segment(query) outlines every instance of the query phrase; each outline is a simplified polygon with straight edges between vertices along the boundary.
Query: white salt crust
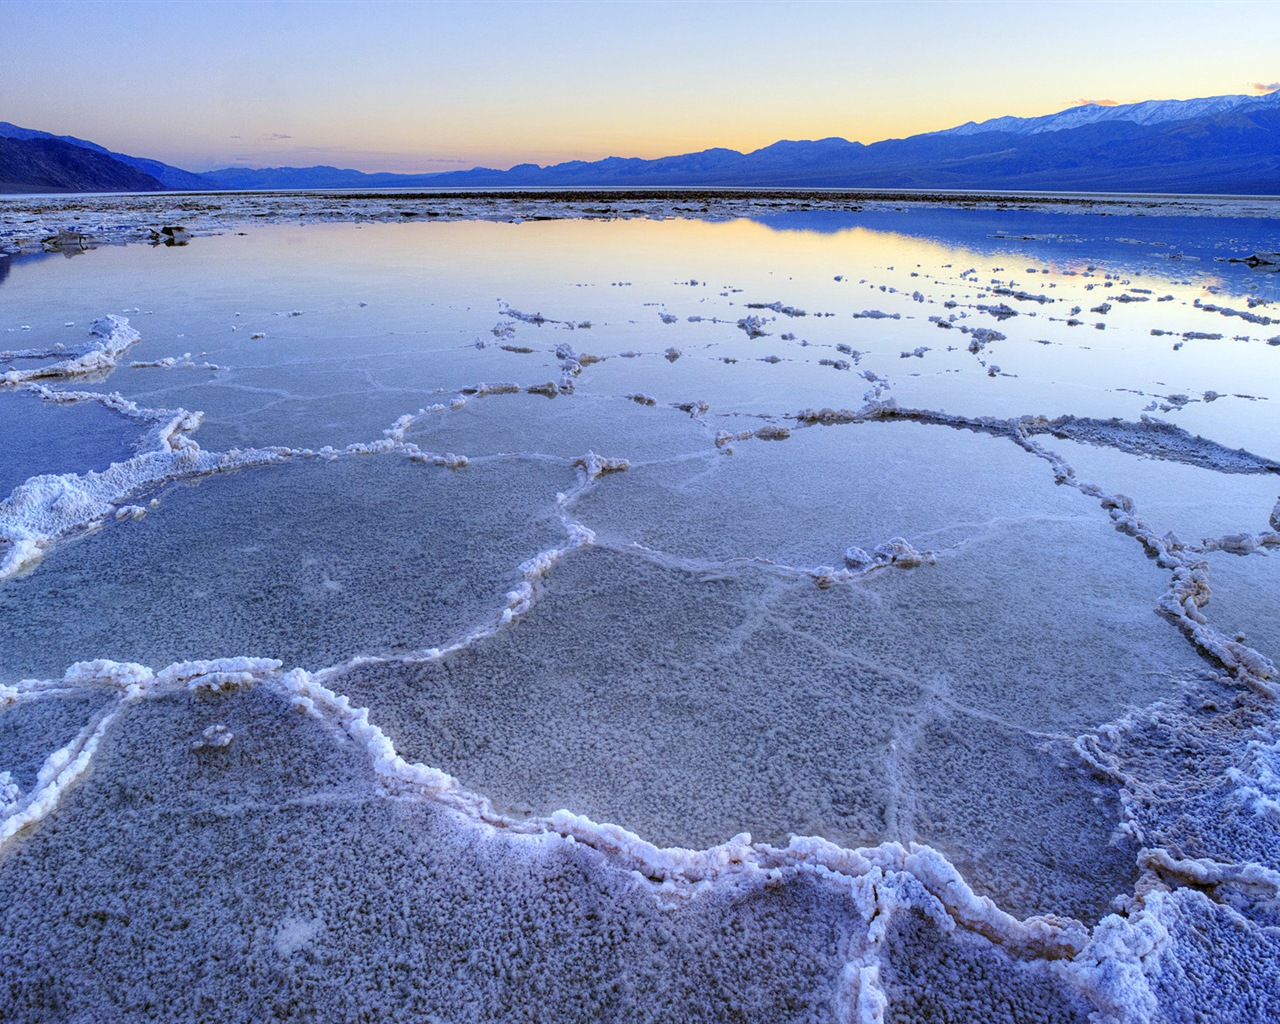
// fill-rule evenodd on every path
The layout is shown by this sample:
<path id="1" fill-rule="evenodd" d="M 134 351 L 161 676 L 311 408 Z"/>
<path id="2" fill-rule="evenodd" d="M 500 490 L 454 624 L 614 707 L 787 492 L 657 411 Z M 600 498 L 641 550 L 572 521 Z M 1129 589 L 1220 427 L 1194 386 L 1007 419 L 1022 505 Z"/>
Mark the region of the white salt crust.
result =
<path id="1" fill-rule="evenodd" d="M 426 451 L 403 437 L 415 417 L 404 416 L 378 440 L 316 449 L 280 447 L 238 450 L 221 453 L 205 451 L 190 435 L 202 423 L 203 413 L 184 410 L 145 409 L 115 393 L 56 390 L 26 380 L 14 382 L 55 403 L 91 401 L 150 426 L 139 454 L 99 472 L 51 474 L 30 478 L 0 503 L 0 581 L 32 571 L 54 543 L 114 518 L 141 517 L 147 509 L 125 502 L 129 496 L 173 481 L 302 459 L 376 455 L 399 455 L 420 462 L 458 470 L 469 463 L 464 455 Z M 123 338 L 132 346 L 139 338 L 124 319 L 112 316 L 95 321 L 95 326 L 110 324 L 108 340 Z M 598 472 L 623 468 L 606 459 Z M 104 361 L 105 373 L 114 367 L 114 361 Z M 39 376 L 66 376 L 70 375 L 43 373 Z M 453 407 L 466 401 L 461 395 Z"/>
<path id="2" fill-rule="evenodd" d="M 1226 885 L 1268 902 L 1280 891 L 1280 873 L 1263 865 L 1178 857 L 1165 850 L 1144 848 L 1139 867 L 1161 882 L 1146 896 L 1134 896 L 1125 915 L 1110 915 L 1091 930 L 1078 922 L 1047 915 L 1020 920 L 973 891 L 946 857 L 930 847 L 892 843 L 853 851 L 816 837 L 794 836 L 785 847 L 753 842 L 745 833 L 705 850 L 658 847 L 619 825 L 596 822 L 568 810 L 517 819 L 497 813 L 488 800 L 440 769 L 404 759 L 368 712 L 325 684 L 342 670 L 282 672 L 278 660 L 236 658 L 175 664 L 157 672 L 141 665 L 102 661 L 76 664 L 54 682 L 29 681 L 0 690 L 0 701 L 13 702 L 55 690 L 97 685 L 118 691 L 120 701 L 140 701 L 180 687 L 214 693 L 261 684 L 283 693 L 301 711 L 339 728 L 363 747 L 389 795 L 429 800 L 452 809 L 475 827 L 510 834 L 552 837 L 591 848 L 611 864 L 644 879 L 669 898 L 724 886 L 741 889 L 782 884 L 803 874 L 849 894 L 854 910 L 868 925 L 862 952 L 841 974 L 837 1000 L 840 1020 L 882 1022 L 891 1003 L 881 980 L 886 937 L 893 915 L 921 910 L 919 889 L 926 893 L 924 910 L 945 928 L 979 935 L 1017 959 L 1049 962 L 1096 1011 L 1097 1020 L 1135 1021 L 1151 1019 L 1159 1004 L 1153 988 L 1174 940 L 1163 916 L 1169 879 L 1198 887 Z M 1270 697 L 1271 663 L 1244 645 L 1225 638 L 1206 623 L 1195 600 L 1205 569 L 1172 539 L 1158 536 L 1139 518 L 1130 500 L 1076 480 L 1071 467 L 1037 442 L 1022 423 L 978 424 L 1008 434 L 1051 464 L 1056 478 L 1096 498 L 1118 526 L 1138 539 L 1171 573 L 1172 583 L 1160 606 L 1186 630 L 1193 642 L 1219 659 L 1234 677 Z M 567 552 L 592 542 L 591 532 L 568 516 L 572 500 L 625 463 L 588 454 L 578 461 L 580 485 L 558 501 L 568 540 L 562 546 L 544 551 L 520 566 L 525 581 L 511 593 L 496 620 L 448 648 L 429 648 L 416 656 L 428 661 L 490 634 L 524 615 L 537 599 L 539 582 Z M 6 841 L 51 812 L 68 786 L 87 769 L 100 739 L 115 717 L 107 710 L 73 741 L 50 756 L 31 792 L 9 800 L 0 834 Z M 852 551 L 850 575 L 902 559 L 909 565 L 926 557 L 895 539 L 870 556 Z M 1264 763 L 1257 781 L 1273 789 L 1274 781 Z M 947 422 L 955 418 L 912 412 L 912 417 Z M 207 744 L 231 743 L 220 733 L 204 737 Z M 1268 798 L 1256 786 L 1262 813 L 1268 813 Z M 1261 743 L 1254 748 L 1264 757 L 1271 748 Z M 382 442 L 361 450 L 389 450 Z"/>
<path id="3" fill-rule="evenodd" d="M 110 314 L 94 320 L 90 328 L 91 340 L 65 358 L 51 363 L 23 370 L 15 369 L 0 374 L 0 385 L 17 385 L 37 380 L 81 377 L 102 379 L 115 369 L 120 356 L 140 340 L 140 334 L 130 326 L 127 319 Z"/>
<path id="4" fill-rule="evenodd" d="M 50 755 L 26 794 L 0 772 L 0 847 L 53 811 L 66 791 L 87 769 L 121 706 L 186 688 L 210 696 L 259 685 L 283 694 L 301 711 L 342 730 L 362 747 L 390 796 L 439 803 L 479 830 L 577 843 L 650 885 L 666 899 L 718 888 L 752 889 L 783 884 L 803 874 L 846 894 L 866 927 L 865 943 L 840 976 L 835 1010 L 840 1020 L 881 1023 L 892 1006 L 885 984 L 891 922 L 899 915 L 923 910 L 945 930 L 976 934 L 1017 959 L 1047 962 L 1079 991 L 1099 1020 L 1133 1021 L 1161 1019 L 1157 986 L 1173 949 L 1183 889 L 1227 887 L 1263 904 L 1276 901 L 1280 873 L 1265 864 L 1180 856 L 1163 848 L 1143 848 L 1139 863 L 1145 875 L 1124 914 L 1109 915 L 1091 930 L 1076 921 L 1047 915 L 1020 920 L 974 892 L 947 858 L 930 847 L 892 843 L 852 851 L 819 838 L 795 836 L 785 847 L 756 843 L 745 833 L 705 850 L 657 847 L 624 828 L 562 810 L 544 816 L 506 817 L 441 769 L 403 759 L 368 712 L 328 686 L 345 665 L 310 673 L 267 659 L 246 657 L 177 663 L 156 671 L 140 664 L 100 661 L 76 663 L 59 679 L 0 686 L 0 707 L 87 686 L 114 691 L 118 702 L 94 717 L 74 740 Z M 477 383 L 443 402 L 400 417 L 379 441 L 320 450 L 271 448 L 211 454 L 189 436 L 200 424 L 200 413 L 142 409 L 117 395 L 56 391 L 37 383 L 39 379 L 105 378 L 139 337 L 122 317 L 95 320 L 92 343 L 41 368 L 8 372 L 0 383 L 36 389 L 47 401 L 96 401 L 153 426 L 145 453 L 100 473 L 35 477 L 0 504 L 0 580 L 31 570 L 52 544 L 111 517 L 145 515 L 145 506 L 122 504 L 131 494 L 173 480 L 302 458 L 395 454 L 452 468 L 466 467 L 465 456 L 422 451 L 405 438 L 418 418 L 460 409 L 470 396 L 499 396 L 532 389 L 516 383 Z M 1050 464 L 1055 480 L 1095 499 L 1120 530 L 1134 537 L 1171 576 L 1158 607 L 1201 649 L 1259 697 L 1275 699 L 1274 665 L 1260 653 L 1213 627 L 1202 610 L 1209 596 L 1208 564 L 1196 555 L 1216 550 L 1244 554 L 1280 546 L 1280 532 L 1228 535 L 1191 546 L 1145 522 L 1129 498 L 1078 480 L 1072 467 L 1045 445 L 1047 434 L 1239 472 L 1277 471 L 1271 460 L 1204 441 L 1159 421 L 1123 422 L 1066 417 L 971 418 L 895 406 L 872 373 L 873 388 L 861 410 L 803 410 L 795 427 L 904 418 L 1006 436 Z M 627 461 L 588 453 L 576 461 L 581 484 L 557 502 L 567 540 L 520 565 L 523 578 L 494 617 L 451 646 L 427 648 L 403 660 L 435 660 L 517 621 L 538 601 L 540 582 L 568 552 L 594 543 L 591 531 L 569 515 L 575 499 L 607 474 L 628 469 Z M 1250 740 L 1247 758 L 1231 774 L 1242 808 L 1264 819 L 1279 814 L 1278 741 Z M 870 553 L 851 547 L 844 569 L 779 567 L 813 576 L 821 586 L 850 582 L 872 571 L 931 563 L 937 556 L 893 537 Z M 256 197 L 236 197 L 192 229 L 217 232 L 259 211 Z M 453 201 L 448 215 L 505 219 L 528 213 L 528 205 Z M 562 344 L 558 392 L 571 393 L 588 360 Z M 774 425 L 716 437 L 713 443 L 786 441 L 791 428 Z M 332 198 L 303 196 L 294 201 L 303 215 L 325 220 Z M 361 206 L 357 218 L 398 219 L 401 213 L 374 200 Z M 1005 336 L 985 328 L 963 328 L 978 351 Z M 1199 212 L 1234 216 L 1249 204 L 1204 202 Z M 751 315 L 736 324 L 751 337 L 762 336 L 771 320 Z M 219 748 L 234 739 L 226 727 L 212 726 L 203 733 L 206 744 Z M 502 315 L 528 324 L 570 323 L 508 309 Z M 32 247 L 0 230 L 0 250 Z M 1082 757 L 1106 768 L 1084 738 L 1076 745 Z M 164 209 L 164 197 L 136 205 L 150 213 Z M 676 215 L 655 200 L 645 215 Z M 776 303 L 761 307 L 791 316 L 804 314 Z M 104 223 L 100 240 L 124 237 Z M 499 323 L 494 336 L 510 337 L 514 326 Z M 1280 531 L 1280 501 L 1269 524 Z M 136 365 L 179 367 L 181 360 Z M 0 228 L 13 212 L 0 205 Z"/>
<path id="5" fill-rule="evenodd" d="M 496 813 L 489 802 L 437 768 L 404 760 L 368 712 L 324 684 L 331 672 L 282 671 L 279 661 L 233 658 L 171 665 L 158 672 L 141 665 L 106 661 L 78 663 L 49 685 L 31 682 L 5 689 L 5 700 L 29 699 L 47 689 L 96 686 L 117 692 L 118 702 L 96 716 L 71 743 L 50 755 L 29 795 L 11 794 L 0 823 L 0 846 L 53 811 L 67 788 L 89 768 L 95 750 L 124 704 L 151 699 L 181 688 L 219 694 L 238 687 L 265 686 L 285 696 L 298 710 L 343 731 L 364 750 L 390 798 L 426 800 L 450 809 L 471 826 L 495 834 L 559 839 L 592 849 L 607 863 L 642 880 L 664 899 L 685 899 L 720 887 L 742 892 L 783 885 L 803 875 L 848 897 L 852 917 L 865 922 L 865 937 L 839 978 L 835 1019 L 870 1024 L 882 1020 L 891 1003 L 881 981 L 884 958 L 892 953 L 887 937 L 895 916 L 923 912 L 946 933 L 961 932 L 981 937 L 1017 961 L 1045 963 L 1095 1009 L 1095 1020 L 1133 1022 L 1156 1019 L 1159 1006 L 1154 990 L 1174 942 L 1168 917 L 1171 895 L 1164 882 L 1131 903 L 1126 915 L 1109 915 L 1091 930 L 1076 921 L 1045 914 L 1021 920 L 1001 910 L 989 897 L 977 896 L 946 857 L 928 846 L 887 842 L 872 848 L 846 849 L 821 838 L 794 836 L 785 847 L 753 842 L 745 833 L 705 850 L 657 847 L 624 828 L 562 810 L 543 816 L 515 818 Z M 1230 865 L 1204 859 L 1180 859 L 1163 850 L 1147 850 L 1141 866 L 1165 879 L 1179 878 L 1196 887 L 1230 884 L 1270 902 L 1280 890 L 1280 874 L 1255 863 Z M 221 749 L 235 740 L 225 725 L 208 727 L 199 746 Z"/>

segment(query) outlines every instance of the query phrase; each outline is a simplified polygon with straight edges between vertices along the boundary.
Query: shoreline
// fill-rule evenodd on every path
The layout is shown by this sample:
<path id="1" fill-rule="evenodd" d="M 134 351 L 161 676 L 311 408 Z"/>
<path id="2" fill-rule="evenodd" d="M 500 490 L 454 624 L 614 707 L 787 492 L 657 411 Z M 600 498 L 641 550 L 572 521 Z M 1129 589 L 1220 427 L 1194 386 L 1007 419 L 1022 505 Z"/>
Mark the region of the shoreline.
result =
<path id="1" fill-rule="evenodd" d="M 1238 218 L 1265 220 L 1280 219 L 1280 198 L 1248 197 L 995 193 L 834 190 L 632 189 L 625 190 L 401 191 L 357 190 L 207 193 L 71 194 L 0 196 L 0 255 L 141 242 L 172 243 L 172 228 L 180 226 L 192 235 L 211 234 L 262 223 L 401 222 L 416 220 L 473 220 L 506 221 L 574 219 L 678 219 L 726 220 L 756 215 L 807 212 L 909 211 L 915 209 L 1026 211 L 1072 215 Z"/>

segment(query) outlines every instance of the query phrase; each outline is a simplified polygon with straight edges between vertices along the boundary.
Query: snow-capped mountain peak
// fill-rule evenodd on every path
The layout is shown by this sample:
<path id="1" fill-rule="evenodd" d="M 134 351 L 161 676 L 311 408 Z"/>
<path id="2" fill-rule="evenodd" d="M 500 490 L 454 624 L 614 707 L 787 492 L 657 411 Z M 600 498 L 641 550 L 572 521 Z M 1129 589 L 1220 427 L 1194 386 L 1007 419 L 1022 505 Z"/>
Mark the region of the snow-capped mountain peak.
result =
<path id="1" fill-rule="evenodd" d="M 1280 91 L 1262 95 L 1233 95 L 1181 100 L 1153 100 L 1121 105 L 1089 103 L 1069 108 L 1054 114 L 1030 118 L 1007 116 L 967 124 L 930 134 L 946 136 L 963 136 L 991 132 L 1006 132 L 1021 135 L 1030 135 L 1076 128 L 1101 122 L 1122 120 L 1142 125 L 1149 125 L 1212 116 L 1255 105 L 1280 105 Z"/>

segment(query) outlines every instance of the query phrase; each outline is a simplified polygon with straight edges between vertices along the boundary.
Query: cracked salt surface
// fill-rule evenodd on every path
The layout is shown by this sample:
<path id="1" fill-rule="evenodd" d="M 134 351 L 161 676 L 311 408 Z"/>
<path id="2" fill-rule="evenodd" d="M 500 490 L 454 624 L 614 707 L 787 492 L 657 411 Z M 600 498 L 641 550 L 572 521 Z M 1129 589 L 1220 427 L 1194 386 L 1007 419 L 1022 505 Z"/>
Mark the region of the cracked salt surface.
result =
<path id="1" fill-rule="evenodd" d="M 179 484 L 161 492 L 159 506 L 138 521 L 124 519 L 46 556 L 39 570 L 0 591 L 0 615 L 10 624 L 0 679 L 56 675 L 73 662 L 103 657 L 155 666 L 202 657 L 230 657 L 245 651 L 316 669 L 358 654 L 405 653 L 438 645 L 463 634 L 504 607 L 504 595 L 520 578 L 515 566 L 564 538 L 554 515 L 555 495 L 575 481 L 570 465 L 522 460 L 471 467 L 468 473 L 413 462 L 396 453 L 325 460 L 315 458 L 199 479 L 197 486 Z M 377 522 L 376 533 L 359 527 Z"/>
<path id="2" fill-rule="evenodd" d="M 806 213 L 785 197 L 708 199 L 706 213 L 757 218 L 702 222 L 670 199 L 636 199 L 637 216 L 575 200 L 442 198 L 440 224 L 316 223 L 394 218 L 421 198 L 219 197 L 191 214 L 186 247 L 108 247 L 68 260 L 20 257 L 2 285 L 17 319 L 0 333 L 13 374 L 0 392 L 11 493 L 0 505 L 0 959 L 5 1020 L 394 1015 L 399 1019 L 970 1020 L 1273 1020 L 1280 783 L 1274 671 L 1276 450 L 1275 278 L 1220 259 L 1267 246 L 1269 207 L 1145 202 L 949 212 L 937 202 Z M 143 236 L 164 198 L 36 201 L 45 223 L 76 203 L 102 221 L 74 247 Z M 11 200 L 0 205 L 0 245 L 22 244 Z M 580 220 L 501 223 L 543 211 Z"/>
<path id="3" fill-rule="evenodd" d="M 610 1015 L 715 1021 L 729 1014 L 753 1019 L 830 1020 L 834 985 L 850 943 L 845 896 L 813 878 L 768 890 L 709 892 L 689 900 L 661 901 L 629 873 L 616 870 L 587 847 L 555 839 L 476 833 L 430 802 L 386 801 L 362 751 L 261 690 L 209 701 L 183 694 L 132 709 L 103 747 L 95 771 L 69 795 L 65 810 L 7 852 L 0 870 L 6 892 L 22 894 L 0 918 L 0 952 L 9 1020 L 75 1010 L 92 1013 L 110 986 L 118 1013 L 132 1020 L 159 1012 L 163 1017 L 291 1015 L 306 1006 L 330 1020 L 376 1013 L 427 1020 L 447 1006 L 451 1019 L 596 1020 Z M 238 738 L 226 749 L 192 754 L 189 741 L 213 718 L 230 723 Z M 83 970 L 86 942 L 95 949 L 100 968 L 91 975 Z M 304 942 L 296 922 L 324 921 Z"/>

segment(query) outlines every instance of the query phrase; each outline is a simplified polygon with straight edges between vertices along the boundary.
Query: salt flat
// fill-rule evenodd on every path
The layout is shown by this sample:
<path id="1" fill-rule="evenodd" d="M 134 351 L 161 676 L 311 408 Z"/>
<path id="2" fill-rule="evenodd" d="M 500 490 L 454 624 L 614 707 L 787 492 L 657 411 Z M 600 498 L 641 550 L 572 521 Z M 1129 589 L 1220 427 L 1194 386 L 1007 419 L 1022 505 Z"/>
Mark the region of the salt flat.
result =
<path id="1" fill-rule="evenodd" d="M 1280 274 L 1234 261 L 1274 247 L 1277 204 L 1269 200 L 812 193 L 266 194 L 0 200 L 0 595 L 0 956 L 4 1020 L 245 1018 L 873 1021 L 1276 1019 L 1280 801 L 1275 669 L 1280 535 Z"/>

